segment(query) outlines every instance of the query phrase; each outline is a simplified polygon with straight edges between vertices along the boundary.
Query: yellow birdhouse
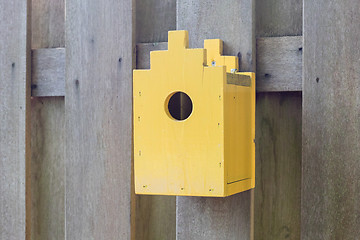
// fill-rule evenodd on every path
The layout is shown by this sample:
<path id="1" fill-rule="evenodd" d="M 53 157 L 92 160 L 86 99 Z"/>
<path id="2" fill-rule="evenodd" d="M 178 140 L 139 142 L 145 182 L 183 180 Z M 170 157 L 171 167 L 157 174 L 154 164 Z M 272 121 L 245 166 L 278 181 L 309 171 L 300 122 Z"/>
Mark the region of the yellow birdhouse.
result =
<path id="1" fill-rule="evenodd" d="M 238 58 L 233 56 L 222 56 L 222 41 L 218 39 L 205 40 L 205 49 L 188 49 L 188 31 L 170 31 L 168 37 L 168 50 L 150 52 L 151 70 L 134 70 L 133 80 L 134 120 L 134 158 L 135 190 L 136 194 L 164 195 L 203 196 L 223 197 L 254 188 L 255 178 L 255 73 L 237 73 L 238 63 Z"/>

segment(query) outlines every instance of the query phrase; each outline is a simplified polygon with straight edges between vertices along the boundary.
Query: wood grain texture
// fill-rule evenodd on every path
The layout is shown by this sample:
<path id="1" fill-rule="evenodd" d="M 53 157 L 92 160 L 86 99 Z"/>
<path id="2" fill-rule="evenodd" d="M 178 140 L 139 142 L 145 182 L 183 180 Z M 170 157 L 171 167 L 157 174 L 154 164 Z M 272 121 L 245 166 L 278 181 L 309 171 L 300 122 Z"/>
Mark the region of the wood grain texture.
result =
<path id="1" fill-rule="evenodd" d="M 64 47 L 65 39 L 65 0 L 32 0 L 32 49 L 45 48 L 49 48 Z"/>
<path id="2" fill-rule="evenodd" d="M 302 36 L 296 36 L 294 37 L 281 37 L 259 38 L 257 40 L 257 91 L 260 92 L 283 91 L 302 91 Z"/>
<path id="3" fill-rule="evenodd" d="M 137 195 L 136 206 L 137 204 L 136 213 L 136 240 L 163 240 L 161 239 L 168 240 L 176 239 L 176 198 L 173 196 L 143 196 Z"/>
<path id="4" fill-rule="evenodd" d="M 285 239 L 300 240 L 300 204 L 299 197 L 301 193 L 299 178 L 302 169 L 295 166 L 301 166 L 301 137 L 299 133 L 302 127 L 300 119 L 296 120 L 295 116 L 301 117 L 301 94 L 294 92 L 284 92 L 280 93 L 261 93 L 257 95 L 256 124 L 256 176 L 255 199 L 255 222 L 254 227 L 256 240 L 280 240 Z M 288 65 L 289 61 L 300 58 L 299 54 L 298 44 L 290 46 L 285 43 L 280 45 L 290 48 L 277 48 L 282 39 L 289 35 L 302 35 L 302 0 L 291 0 L 287 1 L 279 0 L 256 0 L 256 13 L 258 48 L 259 52 L 262 51 L 262 38 L 270 37 L 279 42 L 276 44 L 268 42 L 266 50 L 272 48 L 272 54 L 276 56 L 277 52 L 284 52 L 289 58 L 273 58 L 276 62 L 270 63 L 271 56 L 264 56 L 261 60 L 262 53 L 257 53 L 260 58 L 257 62 L 258 78 L 261 82 L 261 72 L 265 75 L 266 71 L 262 72 L 262 65 L 266 63 L 266 70 L 274 69 L 274 65 L 279 72 L 294 68 Z M 294 86 L 291 82 L 294 78 L 290 77 L 287 81 L 282 80 L 283 84 Z M 299 73 L 293 72 L 294 76 L 299 76 Z M 274 72 L 270 77 L 277 76 Z M 277 61 L 284 61 L 279 65 Z M 295 85 L 299 86 L 297 80 Z M 285 75 L 292 76 L 290 73 Z"/>
<path id="5" fill-rule="evenodd" d="M 250 219 L 251 191 L 247 191 L 236 195 L 224 198 L 192 197 L 177 197 L 177 209 L 176 213 L 177 217 L 177 239 L 217 239 L 250 239 L 250 235 L 251 223 Z"/>
<path id="6" fill-rule="evenodd" d="M 255 71 L 255 42 L 255 1 L 210 1 L 211 0 L 201 1 L 186 0 L 177 2 L 177 30 L 185 29 L 189 31 L 190 47 L 203 47 L 203 39 L 219 38 L 224 41 L 224 54 L 239 56 L 240 71 Z M 188 239 L 252 239 L 252 210 L 253 205 L 252 190 L 224 198 L 177 197 L 177 240 Z"/>
<path id="7" fill-rule="evenodd" d="M 40 97 L 47 96 L 65 96 L 65 48 L 52 48 L 46 49 L 42 49 L 38 49 L 32 50 L 32 96 Z"/>
<path id="8" fill-rule="evenodd" d="M 256 0 L 256 37 L 268 37 L 291 36 L 297 36 L 302 35 L 302 12 L 303 0 Z"/>
<path id="9" fill-rule="evenodd" d="M 303 152 L 302 215 L 302 239 L 358 239 L 360 234 L 360 210 L 359 206 L 360 196 L 360 150 L 359 146 L 360 138 L 360 44 L 359 40 L 360 36 L 360 2 L 356 0 L 345 1 L 337 0 L 328 1 L 320 0 L 318 1 L 304 1 L 304 57 L 303 82 L 304 86 L 303 99 Z"/>
<path id="10" fill-rule="evenodd" d="M 177 1 L 177 30 L 188 30 L 189 34 L 189 48 L 203 48 L 205 39 L 221 38 L 224 42 L 224 55 L 239 56 L 240 71 L 254 71 L 256 61 L 254 52 L 256 47 L 254 43 L 255 29 L 255 21 L 253 21 L 255 8 L 255 0 L 231 0 L 227 1 L 215 0 L 207 0 L 201 1 L 189 0 Z"/>
<path id="11" fill-rule="evenodd" d="M 29 35 L 30 1 L 16 0 L 14 1 L 0 1 L 0 8 L 0 94 L 1 98 L 0 107 L 0 239 L 18 240 L 25 239 L 29 232 L 25 225 L 30 225 L 30 197 L 28 176 L 30 157 L 30 103 L 30 46 L 31 40 Z"/>
<path id="12" fill-rule="evenodd" d="M 300 239 L 300 224 L 301 162 L 301 103 L 301 92 L 296 93 L 258 93 L 257 98 L 256 127 L 256 176 L 255 199 L 255 239 L 260 240 L 275 240 L 288 239 L 295 240 Z"/>
<path id="13" fill-rule="evenodd" d="M 64 203 L 65 199 L 65 165 L 64 152 L 65 148 L 64 127 L 64 97 L 52 97 L 50 98 L 32 98 L 32 139 L 32 183 L 31 187 L 32 195 L 32 219 L 33 219 L 31 239 L 37 240 L 44 239 L 65 239 Z"/>
<path id="14" fill-rule="evenodd" d="M 122 0 L 99 1 L 95 0 L 89 0 L 81 1 L 69 0 L 66 4 L 66 97 L 65 105 L 66 141 L 66 239 L 131 239 L 131 223 L 133 183 L 132 170 L 132 69 L 135 64 L 134 23 L 134 1 Z"/>
<path id="15" fill-rule="evenodd" d="M 32 200 L 32 211 L 31 240 L 65 239 L 65 131 L 65 120 L 64 97 L 52 97 L 50 98 L 32 98 L 32 114 L 31 123 L 33 130 L 31 136 L 32 143 L 31 176 Z M 65 47 L 65 7 L 64 0 L 32 0 L 32 84 L 37 84 L 36 89 L 33 85 L 32 90 L 33 96 L 65 96 L 65 51 L 63 47 Z M 54 49 L 52 48 L 62 47 L 61 49 Z"/>
<path id="16" fill-rule="evenodd" d="M 294 36 L 292 37 L 279 37 L 257 38 L 257 92 L 302 91 L 302 36 Z M 55 48 L 53 49 L 37 49 L 32 51 L 32 64 L 33 68 L 32 73 L 32 96 L 44 97 L 45 96 L 65 96 L 65 48 Z M 150 52 L 158 50 L 167 50 L 167 42 L 160 42 L 158 43 L 145 43 L 137 44 L 137 51 L 136 64 L 138 69 L 148 69 L 150 64 Z"/>
<path id="17" fill-rule="evenodd" d="M 136 0 L 136 43 L 143 43 L 162 42 L 167 41 L 168 35 L 168 30 L 176 30 L 176 0 Z"/>

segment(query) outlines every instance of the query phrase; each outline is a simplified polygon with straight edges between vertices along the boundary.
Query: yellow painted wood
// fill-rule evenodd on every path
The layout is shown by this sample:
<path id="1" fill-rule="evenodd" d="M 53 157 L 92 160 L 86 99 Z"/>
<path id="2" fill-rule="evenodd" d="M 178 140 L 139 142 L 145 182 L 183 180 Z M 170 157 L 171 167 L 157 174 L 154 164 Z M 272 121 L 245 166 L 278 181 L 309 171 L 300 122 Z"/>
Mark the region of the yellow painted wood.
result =
<path id="1" fill-rule="evenodd" d="M 212 196 L 223 197 L 247 190 L 254 187 L 255 167 L 255 73 L 233 73 L 238 65 L 238 57 L 222 56 L 222 40 L 205 40 L 205 49 L 188 49 L 188 31 L 169 31 L 168 51 L 151 51 L 151 70 L 134 70 L 133 96 L 134 100 L 134 146 L 135 190 L 137 194 L 149 194 L 195 196 Z M 183 92 L 190 97 L 192 104 L 192 111 L 189 117 L 183 120 L 177 120 L 173 118 L 168 108 L 169 99 L 177 92 Z M 185 109 L 189 106 L 178 106 Z"/>

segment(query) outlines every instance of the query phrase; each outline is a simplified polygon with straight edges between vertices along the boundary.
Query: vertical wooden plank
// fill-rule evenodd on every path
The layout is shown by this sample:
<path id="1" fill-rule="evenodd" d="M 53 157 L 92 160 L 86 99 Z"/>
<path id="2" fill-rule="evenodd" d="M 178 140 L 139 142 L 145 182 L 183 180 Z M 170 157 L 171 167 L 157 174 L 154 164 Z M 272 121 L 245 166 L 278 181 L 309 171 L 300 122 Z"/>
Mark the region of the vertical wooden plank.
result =
<path id="1" fill-rule="evenodd" d="M 156 240 L 161 239 L 168 240 L 172 240 L 176 239 L 176 198 L 173 196 L 140 196 L 138 195 L 136 199 L 136 240 Z"/>
<path id="2" fill-rule="evenodd" d="M 203 47 L 203 39 L 219 38 L 224 41 L 224 54 L 240 56 L 240 71 L 255 71 L 255 33 L 254 28 L 255 23 L 254 19 L 255 1 L 250 0 L 212 1 L 208 0 L 204 1 L 185 0 L 177 2 L 177 29 L 184 29 L 189 31 L 189 35 L 190 47 Z M 252 194 L 253 190 L 225 198 L 185 197 L 177 197 L 177 239 L 252 239 L 252 202 L 253 204 Z"/>
<path id="3" fill-rule="evenodd" d="M 0 239 L 25 239 L 30 230 L 25 227 L 30 225 L 30 205 L 28 199 L 30 199 L 30 192 L 28 192 L 28 176 L 30 157 L 30 88 L 30 45 L 31 41 L 30 36 L 30 1 L 15 0 L 13 1 L 0 1 L 0 85 L 1 83 L 0 92 L 1 99 L 0 106 L 0 216 Z"/>
<path id="4" fill-rule="evenodd" d="M 139 43 L 167 42 L 168 30 L 176 30 L 176 0 L 136 0 L 136 42 Z"/>
<path id="5" fill-rule="evenodd" d="M 300 239 L 301 177 L 301 130 L 302 126 L 301 117 L 301 93 L 261 93 L 257 95 L 256 118 L 256 172 L 255 203 L 254 235 L 256 240 L 273 240 L 290 239 L 295 240 Z M 302 0 L 256 0 L 256 37 L 272 37 L 302 34 Z M 295 49 L 297 56 L 301 57 L 302 49 Z M 278 69 L 280 73 L 285 65 L 280 65 Z"/>
<path id="6" fill-rule="evenodd" d="M 45 48 L 49 48 L 64 47 L 65 39 L 65 0 L 32 0 L 32 49 Z"/>
<path id="7" fill-rule="evenodd" d="M 111 0 L 107 1 L 89 0 L 67 0 L 66 5 L 66 98 L 65 102 L 66 148 L 66 239 L 131 239 L 132 187 L 132 71 L 135 61 L 134 0 Z"/>
<path id="8" fill-rule="evenodd" d="M 65 239 L 65 136 L 64 97 L 49 97 L 45 98 L 33 98 L 31 101 L 32 106 L 31 113 L 31 126 L 32 130 L 31 135 L 32 144 L 31 169 L 32 216 L 31 233 L 31 239 L 36 240 L 59 239 Z M 32 49 L 43 48 L 65 47 L 65 0 L 32 0 Z M 48 79 L 49 83 L 55 79 Z"/>
<path id="9" fill-rule="evenodd" d="M 32 154 L 31 167 L 32 171 L 31 178 L 32 204 L 32 232 L 31 239 L 37 240 L 46 239 L 65 239 L 65 221 L 64 217 L 65 213 L 64 201 L 65 197 L 65 191 L 64 187 L 65 181 L 65 176 L 64 147 L 65 143 L 64 132 L 64 97 L 52 97 L 48 98 L 32 98 L 32 138 Z"/>
<path id="10" fill-rule="evenodd" d="M 285 92 L 281 93 L 257 93 L 256 136 L 256 167 L 255 208 L 255 231 L 254 235 L 256 240 L 278 240 L 287 239 L 296 240 L 300 239 L 300 228 L 301 160 L 301 105 L 302 103 L 301 92 Z"/>
<path id="11" fill-rule="evenodd" d="M 359 72 L 360 60 L 360 11 L 360 2 L 356 0 L 343 1 L 339 0 L 304 1 L 304 32 L 303 105 L 303 160 L 302 205 L 301 211 L 302 217 L 302 239 L 358 239 L 360 234 L 360 212 L 359 208 L 360 194 L 360 150 L 359 146 L 360 138 L 360 76 Z"/>
<path id="12" fill-rule="evenodd" d="M 302 12 L 303 0 L 256 0 L 256 35 L 260 37 L 268 37 L 291 36 L 297 36 L 302 34 Z"/>

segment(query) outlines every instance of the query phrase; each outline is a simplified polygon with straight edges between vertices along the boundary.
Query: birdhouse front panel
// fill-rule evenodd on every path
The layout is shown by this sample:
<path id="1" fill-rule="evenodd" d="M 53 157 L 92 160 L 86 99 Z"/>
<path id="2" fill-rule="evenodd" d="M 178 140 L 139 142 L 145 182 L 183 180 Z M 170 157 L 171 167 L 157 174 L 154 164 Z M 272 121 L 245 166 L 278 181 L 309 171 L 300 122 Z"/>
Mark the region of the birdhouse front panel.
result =
<path id="1" fill-rule="evenodd" d="M 219 40 L 208 40 L 206 49 L 188 49 L 188 33 L 184 31 L 171 31 L 169 35 L 168 50 L 150 52 L 151 70 L 134 70 L 133 92 L 134 108 L 134 158 L 135 190 L 137 194 L 147 194 L 201 196 L 225 196 L 249 189 L 254 186 L 254 134 L 255 92 L 254 77 L 252 73 L 236 74 L 237 58 L 221 56 L 223 43 Z"/>

